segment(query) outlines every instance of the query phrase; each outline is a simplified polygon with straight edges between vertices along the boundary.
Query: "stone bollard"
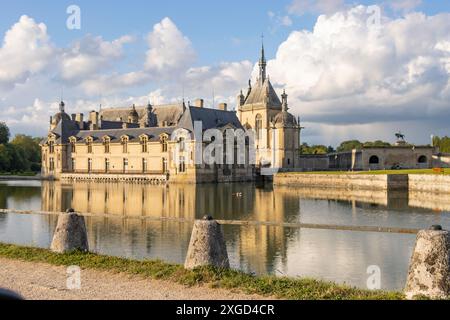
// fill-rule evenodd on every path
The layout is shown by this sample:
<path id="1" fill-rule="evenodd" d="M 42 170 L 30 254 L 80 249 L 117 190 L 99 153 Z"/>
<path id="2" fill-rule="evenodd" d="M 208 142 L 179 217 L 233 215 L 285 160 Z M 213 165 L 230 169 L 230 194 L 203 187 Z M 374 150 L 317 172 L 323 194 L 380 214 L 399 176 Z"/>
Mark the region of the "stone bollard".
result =
<path id="1" fill-rule="evenodd" d="M 51 251 L 59 253 L 66 253 L 77 250 L 88 252 L 89 250 L 86 227 L 84 217 L 79 215 L 75 213 L 73 209 L 69 209 L 66 214 L 61 214 L 58 219 L 56 230 L 50 247 Z"/>
<path id="2" fill-rule="evenodd" d="M 194 225 L 185 264 L 185 269 L 192 269 L 203 266 L 212 266 L 222 268 L 230 268 L 227 251 L 221 227 L 211 216 L 206 216 L 201 220 L 197 220 Z"/>
<path id="3" fill-rule="evenodd" d="M 405 292 L 406 298 L 412 299 L 416 296 L 424 296 L 434 299 L 444 299 L 450 296 L 450 232 L 443 230 L 441 226 L 434 226 L 429 230 L 423 230 L 418 233 L 415 248 L 411 259 Z"/>

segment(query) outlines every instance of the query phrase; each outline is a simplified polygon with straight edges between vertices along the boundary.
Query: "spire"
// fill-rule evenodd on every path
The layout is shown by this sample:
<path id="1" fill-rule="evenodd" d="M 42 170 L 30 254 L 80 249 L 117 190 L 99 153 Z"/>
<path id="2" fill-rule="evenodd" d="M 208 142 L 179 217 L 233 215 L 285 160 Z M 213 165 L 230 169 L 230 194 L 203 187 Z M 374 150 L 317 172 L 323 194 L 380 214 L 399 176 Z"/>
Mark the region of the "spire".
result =
<path id="1" fill-rule="evenodd" d="M 261 57 L 259 63 L 259 79 L 261 83 L 264 83 L 266 79 L 266 72 L 267 62 L 265 58 L 264 40 L 263 42 L 264 35 L 263 37 L 262 35 L 262 40 Z"/>

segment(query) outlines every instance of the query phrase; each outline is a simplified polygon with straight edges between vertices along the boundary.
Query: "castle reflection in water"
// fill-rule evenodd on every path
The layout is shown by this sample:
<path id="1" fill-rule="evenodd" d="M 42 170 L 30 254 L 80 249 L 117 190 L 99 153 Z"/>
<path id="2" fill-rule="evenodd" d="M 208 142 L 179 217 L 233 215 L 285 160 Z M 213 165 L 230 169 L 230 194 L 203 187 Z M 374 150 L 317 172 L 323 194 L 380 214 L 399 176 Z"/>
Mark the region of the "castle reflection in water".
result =
<path id="1" fill-rule="evenodd" d="M 113 183 L 93 183 L 85 182 L 66 184 L 55 182 L 44 182 L 42 186 L 42 210 L 60 212 L 72 207 L 79 212 L 106 215 L 102 217 L 87 217 L 87 223 L 90 239 L 97 251 L 115 252 L 119 255 L 144 258 L 153 257 L 161 257 L 172 262 L 183 262 L 192 229 L 192 222 L 183 223 L 150 219 L 134 219 L 139 217 L 156 218 L 175 218 L 190 221 L 209 214 L 218 219 L 232 220 L 345 224 L 350 225 L 380 225 L 406 227 L 416 227 L 417 217 L 425 217 L 423 224 L 439 222 L 432 213 L 441 210 L 450 211 L 450 202 L 447 198 L 425 194 L 391 193 L 379 191 L 351 191 L 327 189 L 293 188 L 272 186 L 258 187 L 252 184 L 184 185 L 157 186 L 141 184 Z M 286 228 L 262 226 L 232 227 L 227 225 L 224 229 L 228 247 L 233 254 L 234 264 L 247 271 L 262 273 L 274 272 L 275 266 L 280 265 L 286 270 L 289 242 L 298 241 L 300 230 Z M 50 218 L 52 224 L 56 224 L 56 218 Z M 412 206 L 416 215 L 410 214 Z M 409 226 L 405 219 L 411 219 Z M 325 203 L 329 208 L 322 208 Z"/>

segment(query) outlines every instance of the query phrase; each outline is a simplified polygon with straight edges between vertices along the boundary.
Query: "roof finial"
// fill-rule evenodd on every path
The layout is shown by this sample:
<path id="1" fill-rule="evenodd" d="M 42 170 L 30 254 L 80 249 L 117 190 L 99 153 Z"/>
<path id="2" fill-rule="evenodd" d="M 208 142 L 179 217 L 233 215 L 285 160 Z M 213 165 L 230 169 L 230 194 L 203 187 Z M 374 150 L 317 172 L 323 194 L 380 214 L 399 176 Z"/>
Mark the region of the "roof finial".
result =
<path id="1" fill-rule="evenodd" d="M 282 110 L 283 112 L 287 112 L 288 110 L 288 95 L 287 95 L 285 90 L 283 90 L 282 99 Z"/>
<path id="2" fill-rule="evenodd" d="M 66 111 L 64 111 L 65 103 L 63 102 L 64 88 L 62 85 L 61 90 L 61 94 L 59 107 L 59 111 L 63 113 L 64 112 Z"/>

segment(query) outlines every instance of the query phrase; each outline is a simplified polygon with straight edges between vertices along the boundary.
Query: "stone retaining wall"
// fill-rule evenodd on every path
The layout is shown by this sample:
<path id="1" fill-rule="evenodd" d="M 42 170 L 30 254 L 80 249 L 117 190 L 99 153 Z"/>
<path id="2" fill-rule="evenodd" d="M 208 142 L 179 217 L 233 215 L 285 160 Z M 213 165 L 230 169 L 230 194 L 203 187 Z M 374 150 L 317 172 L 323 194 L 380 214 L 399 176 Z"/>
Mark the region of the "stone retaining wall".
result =
<path id="1" fill-rule="evenodd" d="M 281 173 L 274 176 L 274 184 L 282 186 L 315 187 L 322 188 L 332 188 L 352 190 L 366 190 L 411 191 L 433 193 L 450 193 L 450 176 L 446 175 L 391 175 L 349 174 L 345 173 L 341 174 L 310 174 L 288 173 Z"/>
<path id="2" fill-rule="evenodd" d="M 421 192 L 444 193 L 450 193 L 450 175 L 419 175 L 409 175 L 409 189 L 412 190 Z"/>
<path id="3" fill-rule="evenodd" d="M 391 176 L 385 175 L 377 175 L 341 174 L 293 174 L 285 173 L 283 174 L 279 174 L 274 177 L 274 185 L 282 185 L 308 187 L 331 188 L 347 189 L 352 190 L 384 190 L 388 191 L 397 190 L 406 190 L 408 187 L 408 180 L 406 175 Z"/>

